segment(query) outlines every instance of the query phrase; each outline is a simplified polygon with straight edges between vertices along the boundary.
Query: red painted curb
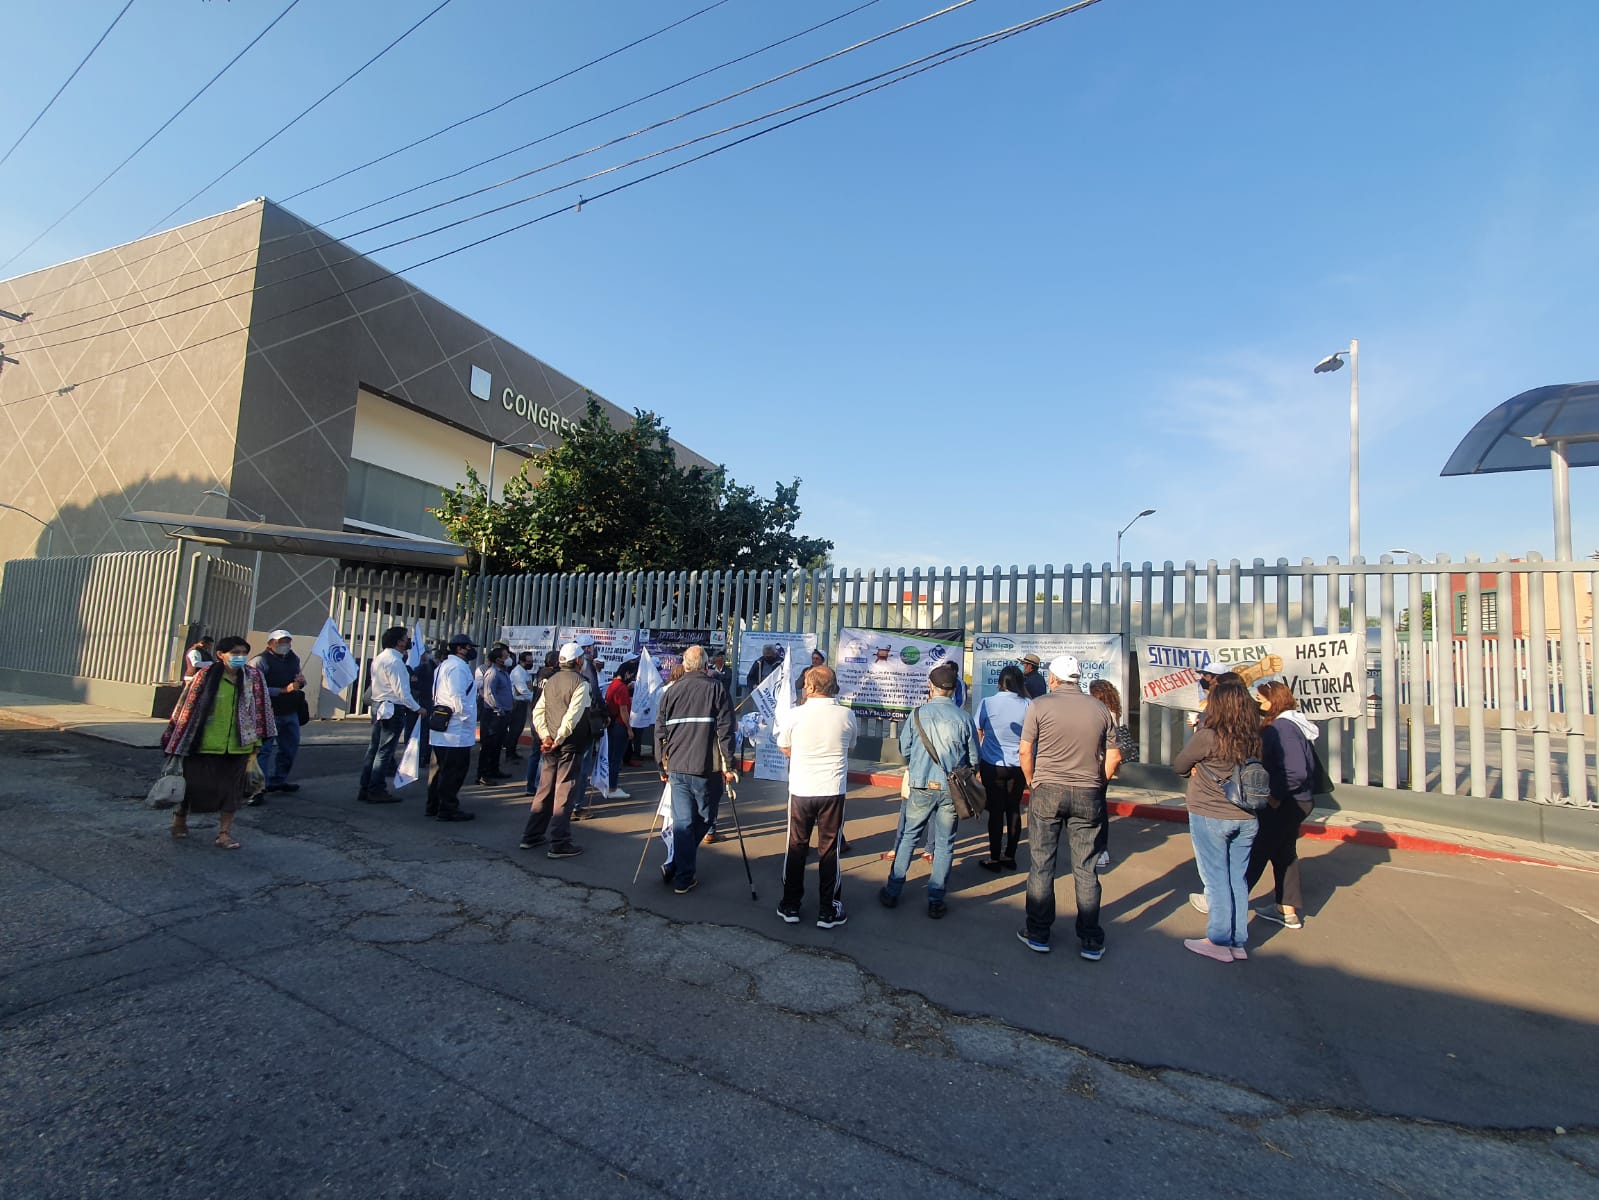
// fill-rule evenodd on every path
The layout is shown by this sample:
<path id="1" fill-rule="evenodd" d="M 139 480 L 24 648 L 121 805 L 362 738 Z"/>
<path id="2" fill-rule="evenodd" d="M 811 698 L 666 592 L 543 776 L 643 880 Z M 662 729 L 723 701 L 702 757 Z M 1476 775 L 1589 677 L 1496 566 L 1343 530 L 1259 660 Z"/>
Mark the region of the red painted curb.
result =
<path id="1" fill-rule="evenodd" d="M 1498 861 L 1547 866 L 1563 865 L 1510 852 L 1476 847 L 1407 834 L 1345 826 L 1332 826 L 1317 822 L 1307 822 L 1300 827 L 1303 837 L 1352 843 L 1380 848 L 1469 857 Z M 1107 811 L 1114 815 L 1187 824 L 1187 811 L 1183 807 L 1108 800 Z M 896 788 L 901 784 L 901 774 L 863 771 L 850 771 L 850 782 Z"/>

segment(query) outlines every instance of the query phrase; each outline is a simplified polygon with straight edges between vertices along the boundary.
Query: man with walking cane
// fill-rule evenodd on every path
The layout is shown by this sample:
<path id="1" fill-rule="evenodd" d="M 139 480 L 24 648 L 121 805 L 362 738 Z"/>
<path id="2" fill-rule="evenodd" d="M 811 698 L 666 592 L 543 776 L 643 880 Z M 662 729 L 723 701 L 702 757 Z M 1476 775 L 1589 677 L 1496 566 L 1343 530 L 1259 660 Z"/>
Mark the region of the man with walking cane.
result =
<path id="1" fill-rule="evenodd" d="M 684 676 L 662 693 L 655 728 L 655 743 L 662 781 L 670 783 L 673 814 L 673 888 L 676 894 L 687 894 L 697 886 L 696 865 L 698 845 L 715 820 L 725 784 L 737 783 L 738 775 L 734 749 L 732 707 L 722 686 L 704 673 L 705 648 L 693 645 L 683 653 Z"/>

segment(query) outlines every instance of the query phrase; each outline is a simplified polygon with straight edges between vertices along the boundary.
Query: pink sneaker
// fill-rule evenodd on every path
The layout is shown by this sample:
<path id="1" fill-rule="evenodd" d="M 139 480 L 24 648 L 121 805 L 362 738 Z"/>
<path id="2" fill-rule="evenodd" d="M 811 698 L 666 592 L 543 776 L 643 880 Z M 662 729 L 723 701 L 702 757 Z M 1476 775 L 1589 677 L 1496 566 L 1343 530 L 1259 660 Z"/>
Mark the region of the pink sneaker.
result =
<path id="1" fill-rule="evenodd" d="M 1204 938 L 1197 939 L 1185 939 L 1183 943 L 1184 947 L 1194 953 L 1211 958 L 1219 962 L 1230 963 L 1234 960 L 1232 948 L 1219 946 Z"/>
<path id="2" fill-rule="evenodd" d="M 1230 947 L 1231 957 L 1234 961 L 1242 961 L 1248 959 L 1248 953 L 1244 947 Z"/>

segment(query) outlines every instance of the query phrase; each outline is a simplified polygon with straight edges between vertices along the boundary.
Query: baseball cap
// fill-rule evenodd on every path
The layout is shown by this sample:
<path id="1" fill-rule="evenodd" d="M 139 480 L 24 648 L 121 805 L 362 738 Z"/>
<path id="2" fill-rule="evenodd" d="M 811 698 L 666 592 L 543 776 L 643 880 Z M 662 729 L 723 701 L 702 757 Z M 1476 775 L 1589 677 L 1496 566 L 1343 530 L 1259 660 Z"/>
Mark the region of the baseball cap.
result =
<path id="1" fill-rule="evenodd" d="M 447 644 L 449 648 L 453 648 L 465 646 L 475 646 L 476 644 L 468 634 L 462 632 L 454 635 L 450 638 Z"/>
<path id="2" fill-rule="evenodd" d="M 1031 652 L 1024 654 L 1021 658 L 1021 662 L 1030 664 L 1036 667 L 1042 665 L 1041 657 L 1036 653 Z"/>
<path id="3" fill-rule="evenodd" d="M 1230 672 L 1230 667 L 1219 663 L 1214 659 L 1209 661 L 1202 667 L 1198 668 L 1197 674 L 1207 674 L 1219 677 Z"/>
<path id="4" fill-rule="evenodd" d="M 567 645 L 574 645 L 581 649 L 596 644 L 593 636 L 587 633 L 579 633 L 573 643 L 567 643 Z"/>
<path id="5" fill-rule="evenodd" d="M 564 643 L 559 650 L 559 659 L 563 662 L 576 662 L 582 655 L 582 647 L 578 641 Z"/>
<path id="6" fill-rule="evenodd" d="M 959 682 L 959 674 L 953 663 L 945 662 L 935 667 L 929 672 L 928 679 L 931 686 L 944 690 L 954 690 Z"/>
<path id="7" fill-rule="evenodd" d="M 1068 654 L 1062 654 L 1052 659 L 1049 665 L 1049 674 L 1060 680 L 1066 680 L 1081 677 L 1081 668 L 1078 660 L 1075 656 Z"/>
<path id="8" fill-rule="evenodd" d="M 267 642 L 273 642 L 285 639 L 292 639 L 291 631 L 281 628 L 268 633 Z"/>

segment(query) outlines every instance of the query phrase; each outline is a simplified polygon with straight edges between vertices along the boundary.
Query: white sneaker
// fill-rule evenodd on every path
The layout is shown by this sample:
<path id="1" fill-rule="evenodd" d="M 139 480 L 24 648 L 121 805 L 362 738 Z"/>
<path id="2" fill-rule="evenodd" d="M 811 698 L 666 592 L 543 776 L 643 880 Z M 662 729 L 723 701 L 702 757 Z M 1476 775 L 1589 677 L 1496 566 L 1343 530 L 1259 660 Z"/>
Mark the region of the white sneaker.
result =
<path id="1" fill-rule="evenodd" d="M 613 788 L 604 794 L 606 799 L 613 800 L 617 800 L 630 798 L 630 794 L 619 788 Z"/>
<path id="2" fill-rule="evenodd" d="M 1190 893 L 1188 897 L 1188 902 L 1194 909 L 1203 914 L 1208 914 L 1210 910 L 1208 899 L 1204 893 Z"/>
<path id="3" fill-rule="evenodd" d="M 1111 859 L 1108 850 L 1100 853 L 1095 864 L 1096 870 L 1106 870 L 1110 868 L 1111 864 Z"/>

